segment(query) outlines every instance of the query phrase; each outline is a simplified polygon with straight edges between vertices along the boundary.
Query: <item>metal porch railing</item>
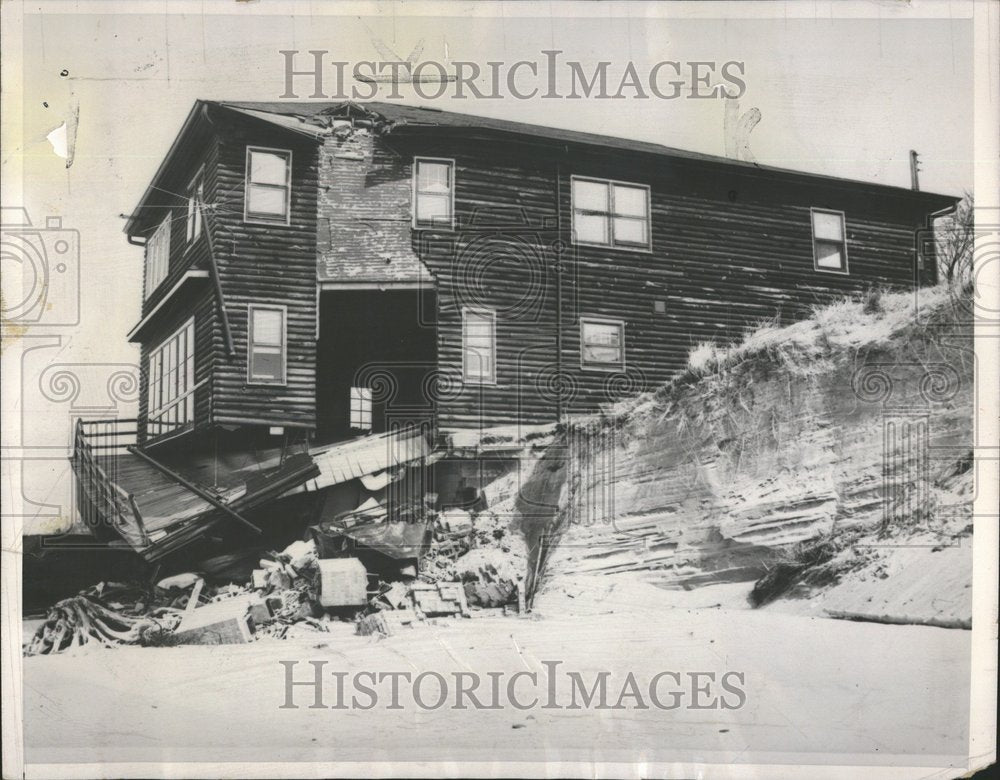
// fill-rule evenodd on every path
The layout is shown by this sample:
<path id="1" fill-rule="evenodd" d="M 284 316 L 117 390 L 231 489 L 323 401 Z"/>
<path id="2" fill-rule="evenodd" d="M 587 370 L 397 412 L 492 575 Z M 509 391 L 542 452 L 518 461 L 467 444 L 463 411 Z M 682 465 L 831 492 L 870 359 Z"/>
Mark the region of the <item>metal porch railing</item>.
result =
<path id="1" fill-rule="evenodd" d="M 101 528 L 112 528 L 120 535 L 128 539 L 138 534 L 143 544 L 149 544 L 149 538 L 134 497 L 119 486 L 117 479 L 119 460 L 116 456 L 127 454 L 127 447 L 135 445 L 138 427 L 135 419 L 86 420 L 77 419 L 75 427 L 71 462 L 77 484 L 77 503 L 83 522 L 99 536 Z"/>

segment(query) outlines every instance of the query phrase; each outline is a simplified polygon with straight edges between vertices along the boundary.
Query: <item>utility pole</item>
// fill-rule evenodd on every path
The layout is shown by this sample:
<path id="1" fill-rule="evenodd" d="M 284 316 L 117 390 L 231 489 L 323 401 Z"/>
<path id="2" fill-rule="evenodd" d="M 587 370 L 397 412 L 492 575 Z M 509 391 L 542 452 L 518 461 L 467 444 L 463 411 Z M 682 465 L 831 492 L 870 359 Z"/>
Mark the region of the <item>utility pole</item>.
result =
<path id="1" fill-rule="evenodd" d="M 911 188 L 915 191 L 919 190 L 919 181 L 918 177 L 919 167 L 919 160 L 917 151 L 910 149 L 910 156 Z"/>

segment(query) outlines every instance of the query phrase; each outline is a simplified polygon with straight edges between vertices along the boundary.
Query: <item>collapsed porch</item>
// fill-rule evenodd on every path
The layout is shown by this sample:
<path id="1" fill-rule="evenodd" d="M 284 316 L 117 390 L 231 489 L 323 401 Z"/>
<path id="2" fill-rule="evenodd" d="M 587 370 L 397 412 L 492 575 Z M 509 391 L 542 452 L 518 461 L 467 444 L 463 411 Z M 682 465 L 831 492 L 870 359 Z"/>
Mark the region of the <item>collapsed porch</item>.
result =
<path id="1" fill-rule="evenodd" d="M 115 545 L 126 545 L 148 561 L 156 561 L 208 535 L 238 531 L 244 536 L 260 537 L 264 532 L 251 513 L 261 510 L 280 517 L 293 511 L 285 504 L 299 494 L 318 493 L 335 486 L 373 476 L 377 482 L 390 483 L 406 465 L 424 465 L 432 452 L 425 430 L 410 427 L 364 436 L 335 444 L 312 447 L 305 441 L 268 447 L 220 448 L 213 446 L 144 450 L 135 445 L 135 420 L 76 421 L 72 463 L 76 478 L 78 507 L 84 523 L 95 537 Z"/>

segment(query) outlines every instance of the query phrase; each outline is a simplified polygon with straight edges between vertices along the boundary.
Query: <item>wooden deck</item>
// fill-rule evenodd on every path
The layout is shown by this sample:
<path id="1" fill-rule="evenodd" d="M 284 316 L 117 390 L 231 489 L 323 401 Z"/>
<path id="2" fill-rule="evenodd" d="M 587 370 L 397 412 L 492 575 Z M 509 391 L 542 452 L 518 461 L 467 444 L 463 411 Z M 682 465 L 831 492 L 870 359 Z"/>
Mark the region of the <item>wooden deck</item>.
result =
<path id="1" fill-rule="evenodd" d="M 211 503 L 133 454 L 125 453 L 97 458 L 111 480 L 134 499 L 147 531 L 155 542 L 157 532 L 215 510 Z M 263 451 L 219 454 L 189 454 L 182 462 L 175 459 L 163 459 L 163 464 L 200 488 L 228 505 L 246 494 L 248 480 L 275 472 L 281 465 L 281 449 Z M 286 451 L 286 457 L 306 453 L 303 446 Z"/>
<path id="2" fill-rule="evenodd" d="M 115 515 L 109 519 L 114 531 L 147 560 L 154 560 L 200 537 L 229 514 L 238 513 L 292 493 L 317 490 L 429 457 L 431 448 L 422 431 L 415 429 L 397 433 L 378 434 L 310 449 L 304 443 L 284 448 L 214 452 L 194 451 L 157 454 L 156 450 L 126 451 L 121 447 L 101 456 L 88 449 L 85 434 L 78 436 L 75 464 L 87 464 L 81 499 L 96 504 L 94 495 L 104 499 L 99 515 Z"/>

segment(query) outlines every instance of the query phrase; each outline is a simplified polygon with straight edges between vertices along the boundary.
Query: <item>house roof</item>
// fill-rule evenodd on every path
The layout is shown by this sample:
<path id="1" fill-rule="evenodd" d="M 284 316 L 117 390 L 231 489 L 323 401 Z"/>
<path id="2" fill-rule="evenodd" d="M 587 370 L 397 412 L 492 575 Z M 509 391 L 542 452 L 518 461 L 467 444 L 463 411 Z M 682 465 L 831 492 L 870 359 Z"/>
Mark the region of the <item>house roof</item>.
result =
<path id="1" fill-rule="evenodd" d="M 284 117 L 296 117 L 309 122 L 321 115 L 354 109 L 362 113 L 374 113 L 391 125 L 390 132 L 409 129 L 446 128 L 458 131 L 484 131 L 539 139 L 545 141 L 595 146 L 649 155 L 727 165 L 773 174 L 842 185 L 869 187 L 911 198 L 925 200 L 942 208 L 957 201 L 959 197 L 818 173 L 761 164 L 638 140 L 442 110 L 437 108 L 376 101 L 357 102 L 300 101 L 240 102 L 219 101 L 217 105 Z"/>
<path id="2" fill-rule="evenodd" d="M 352 114 L 382 119 L 392 133 L 444 128 L 456 132 L 497 134 L 549 142 L 615 149 L 640 154 L 729 166 L 779 177 L 843 187 L 863 188 L 923 202 L 933 210 L 946 208 L 958 201 L 959 197 L 883 184 L 761 164 L 638 140 L 442 110 L 437 108 L 376 101 L 219 101 L 197 100 L 181 130 L 125 226 L 125 233 L 133 234 L 143 208 L 170 166 L 170 162 L 206 107 L 213 106 L 318 140 L 324 135 L 323 116 Z"/>

